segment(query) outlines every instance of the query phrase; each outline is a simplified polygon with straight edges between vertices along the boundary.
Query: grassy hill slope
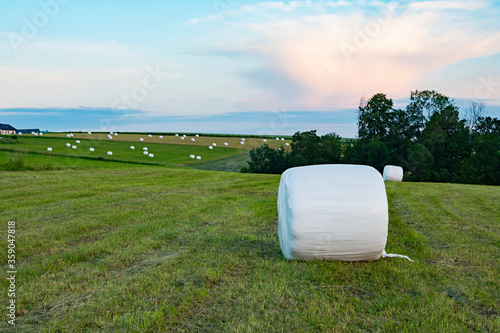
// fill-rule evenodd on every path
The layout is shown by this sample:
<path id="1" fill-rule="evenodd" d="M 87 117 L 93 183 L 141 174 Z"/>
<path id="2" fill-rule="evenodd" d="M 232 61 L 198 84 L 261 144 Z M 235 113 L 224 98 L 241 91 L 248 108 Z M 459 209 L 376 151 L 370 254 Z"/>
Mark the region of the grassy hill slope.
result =
<path id="1" fill-rule="evenodd" d="M 238 331 L 274 332 L 279 331 L 500 331 L 500 325 L 500 225 L 500 189 L 495 187 L 437 184 L 387 183 L 390 208 L 390 221 L 387 251 L 409 255 L 415 262 L 395 258 L 369 262 L 286 261 L 281 254 L 278 241 L 276 199 L 279 176 L 224 173 L 193 170 L 143 167 L 138 169 L 74 170 L 39 172 L 0 172 L 0 218 L 6 231 L 8 221 L 16 221 L 19 331 Z M 5 254 L 0 260 L 3 272 L 7 271 Z M 7 290 L 7 281 L 1 278 L 1 290 Z M 2 293 L 1 302 L 5 305 L 8 301 L 6 293 Z M 0 329 L 9 329 L 7 322 L 1 321 Z"/>

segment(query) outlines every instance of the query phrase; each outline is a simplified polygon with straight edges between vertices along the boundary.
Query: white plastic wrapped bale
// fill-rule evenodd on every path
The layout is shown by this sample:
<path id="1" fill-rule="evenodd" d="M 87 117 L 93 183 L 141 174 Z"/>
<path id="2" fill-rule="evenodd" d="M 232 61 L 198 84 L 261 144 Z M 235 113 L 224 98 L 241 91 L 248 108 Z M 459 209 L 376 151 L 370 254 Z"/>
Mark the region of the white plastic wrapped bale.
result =
<path id="1" fill-rule="evenodd" d="M 89 151 L 94 152 L 95 150 L 95 148 L 91 148 L 93 147 L 89 148 Z"/>
<path id="2" fill-rule="evenodd" d="M 112 151 L 108 151 L 107 154 L 107 155 L 112 156 L 113 154 L 113 152 Z"/>
<path id="3" fill-rule="evenodd" d="M 50 146 L 49 148 L 48 146 L 47 151 L 52 152 L 52 148 Z"/>
<path id="4" fill-rule="evenodd" d="M 195 155 L 190 155 L 190 158 L 194 159 L 195 157 Z"/>
<path id="5" fill-rule="evenodd" d="M 391 165 L 387 165 L 384 167 L 383 174 L 383 180 L 386 181 L 396 181 L 401 182 L 403 179 L 403 168 L 398 166 Z"/>
<path id="6" fill-rule="evenodd" d="M 388 205 L 384 182 L 379 172 L 372 167 L 357 165 L 315 165 L 288 169 L 282 175 L 279 187 L 278 200 L 278 233 L 281 249 L 286 259 L 293 260 L 322 259 L 349 261 L 366 261 L 377 260 L 383 255 L 388 231 Z"/>
<path id="7" fill-rule="evenodd" d="M 135 148 L 135 146 L 130 146 L 130 149 L 134 150 Z"/>
<path id="8" fill-rule="evenodd" d="M 154 156 L 154 154 L 150 153 L 148 156 L 151 158 L 155 157 Z"/>
<path id="9" fill-rule="evenodd" d="M 212 150 L 213 148 L 213 146 L 209 146 L 208 148 Z"/>
<path id="10" fill-rule="evenodd" d="M 228 143 L 226 142 L 224 142 L 224 146 L 228 146 Z"/>

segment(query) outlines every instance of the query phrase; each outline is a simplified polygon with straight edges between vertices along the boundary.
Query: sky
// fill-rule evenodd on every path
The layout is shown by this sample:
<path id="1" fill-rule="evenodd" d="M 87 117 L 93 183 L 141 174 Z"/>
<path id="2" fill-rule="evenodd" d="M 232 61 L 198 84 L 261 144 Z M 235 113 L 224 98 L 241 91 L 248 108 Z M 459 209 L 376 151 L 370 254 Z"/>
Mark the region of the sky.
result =
<path id="1" fill-rule="evenodd" d="M 381 92 L 394 100 L 396 107 L 405 108 L 411 91 L 430 89 L 453 98 L 463 112 L 472 101 L 485 102 L 488 115 L 500 118 L 500 2 L 482 0 L 442 1 L 254 1 L 250 0 L 136 1 L 58 0 L 16 1 L 0 0 L 0 123 L 8 123 L 17 128 L 36 128 L 53 131 L 67 130 L 181 132 L 286 135 L 316 129 L 319 134 L 334 132 L 344 137 L 356 137 L 356 110 L 360 100 Z"/>

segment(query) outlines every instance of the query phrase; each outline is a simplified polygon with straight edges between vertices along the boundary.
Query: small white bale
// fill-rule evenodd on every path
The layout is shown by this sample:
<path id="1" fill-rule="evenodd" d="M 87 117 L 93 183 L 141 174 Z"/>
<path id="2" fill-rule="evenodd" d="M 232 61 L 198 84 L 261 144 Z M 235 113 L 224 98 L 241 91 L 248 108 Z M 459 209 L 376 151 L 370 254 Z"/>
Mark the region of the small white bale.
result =
<path id="1" fill-rule="evenodd" d="M 276 137 L 276 140 L 279 141 L 279 139 L 280 138 Z"/>
<path id="2" fill-rule="evenodd" d="M 285 143 L 286 146 L 289 146 L 289 143 Z"/>
<path id="3" fill-rule="evenodd" d="M 263 142 L 267 142 L 267 140 L 265 139 L 263 139 Z"/>
<path id="4" fill-rule="evenodd" d="M 149 149 L 147 147 L 143 147 L 143 150 L 146 151 Z"/>
<path id="5" fill-rule="evenodd" d="M 107 155 L 111 155 L 109 156 L 113 155 L 113 152 L 112 151 L 108 151 L 107 154 Z"/>
<path id="6" fill-rule="evenodd" d="M 144 156 L 145 155 L 148 155 L 148 151 L 143 151 Z"/>
<path id="7" fill-rule="evenodd" d="M 135 148 L 135 146 L 130 146 L 130 149 L 134 150 Z"/>
<path id="8" fill-rule="evenodd" d="M 278 235 L 282 252 L 286 259 L 294 259 L 305 260 L 309 259 L 355 261 L 365 261 L 378 260 L 384 252 L 388 230 L 388 205 L 385 185 L 379 172 L 372 167 L 360 165 L 338 165 L 319 165 L 291 168 L 283 173 L 280 182 L 278 196 Z"/>
<path id="9" fill-rule="evenodd" d="M 53 150 L 51 149 L 53 148 L 49 147 L 48 146 L 47 151 L 51 152 Z"/>
<path id="10" fill-rule="evenodd" d="M 181 140 L 184 140 L 185 138 L 186 137 L 181 137 Z"/>
<path id="11" fill-rule="evenodd" d="M 150 135 L 149 133 L 148 137 L 152 137 L 151 133 Z"/>
<path id="12" fill-rule="evenodd" d="M 39 133 L 40 136 L 43 136 L 43 133 Z"/>
<path id="13" fill-rule="evenodd" d="M 199 134 L 194 135 L 197 137 L 199 137 Z"/>
<path id="14" fill-rule="evenodd" d="M 65 135 L 68 137 L 71 137 L 71 135 L 69 134 Z"/>
<path id="15" fill-rule="evenodd" d="M 91 134 L 93 133 L 90 131 L 88 131 L 89 136 Z"/>
<path id="16" fill-rule="evenodd" d="M 207 148 L 212 149 L 213 149 L 213 146 L 210 146 Z"/>
<path id="17" fill-rule="evenodd" d="M 403 180 L 403 176 L 404 172 L 402 167 L 391 165 L 387 165 L 384 167 L 383 174 L 383 180 L 386 181 L 396 181 L 400 182 Z"/>
<path id="18" fill-rule="evenodd" d="M 71 144 L 70 143 L 66 143 L 67 148 L 68 147 L 71 147 Z"/>
<path id="19" fill-rule="evenodd" d="M 178 135 L 180 134 L 175 134 L 176 137 L 180 136 Z"/>
<path id="20" fill-rule="evenodd" d="M 228 146 L 228 143 L 226 142 L 224 142 L 224 146 Z"/>
<path id="21" fill-rule="evenodd" d="M 243 138 L 240 140 L 244 142 L 245 140 L 245 138 Z"/>
<path id="22" fill-rule="evenodd" d="M 113 135 L 111 134 L 113 134 L 112 130 L 109 134 Z"/>
<path id="23" fill-rule="evenodd" d="M 184 133 L 183 137 L 187 137 Z"/>
<path id="24" fill-rule="evenodd" d="M 213 145 L 214 147 L 218 145 L 216 143 L 212 143 L 212 147 Z"/>
<path id="25" fill-rule="evenodd" d="M 198 160 L 201 160 L 201 156 L 196 156 L 197 161 Z"/>
<path id="26" fill-rule="evenodd" d="M 195 157 L 195 155 L 190 155 L 190 158 L 194 159 Z"/>
<path id="27" fill-rule="evenodd" d="M 114 138 L 112 136 L 108 134 L 107 137 L 110 139 Z"/>
<path id="28" fill-rule="evenodd" d="M 282 151 L 282 148 L 280 147 L 277 149 L 280 151 Z"/>
<path id="29" fill-rule="evenodd" d="M 281 137 L 281 141 L 284 141 L 286 139 L 282 138 Z"/>
<path id="30" fill-rule="evenodd" d="M 115 132 L 114 135 L 115 136 L 117 136 L 119 134 Z"/>
<path id="31" fill-rule="evenodd" d="M 159 138 L 162 139 L 163 139 L 163 136 L 160 135 Z"/>
<path id="32" fill-rule="evenodd" d="M 94 152 L 95 150 L 95 148 L 91 148 L 93 147 L 89 148 L 89 151 Z"/>
<path id="33" fill-rule="evenodd" d="M 154 157 L 154 154 L 150 153 L 148 156 L 151 158 Z"/>
<path id="34" fill-rule="evenodd" d="M 74 145 L 70 148 L 75 149 L 77 149 L 77 147 L 78 146 Z"/>
<path id="35" fill-rule="evenodd" d="M 144 139 L 142 138 L 138 139 L 141 141 L 144 141 Z"/>
<path id="36" fill-rule="evenodd" d="M 23 133 L 21 132 L 19 132 L 18 135 L 23 135 Z"/>
<path id="37" fill-rule="evenodd" d="M 194 143 L 195 139 L 196 138 L 191 138 L 191 142 L 192 140 Z"/>
<path id="38" fill-rule="evenodd" d="M 80 140 L 76 140 L 76 143 L 79 144 L 80 142 Z"/>
<path id="39" fill-rule="evenodd" d="M 246 142 L 242 141 L 239 143 L 243 145 L 243 144 Z"/>

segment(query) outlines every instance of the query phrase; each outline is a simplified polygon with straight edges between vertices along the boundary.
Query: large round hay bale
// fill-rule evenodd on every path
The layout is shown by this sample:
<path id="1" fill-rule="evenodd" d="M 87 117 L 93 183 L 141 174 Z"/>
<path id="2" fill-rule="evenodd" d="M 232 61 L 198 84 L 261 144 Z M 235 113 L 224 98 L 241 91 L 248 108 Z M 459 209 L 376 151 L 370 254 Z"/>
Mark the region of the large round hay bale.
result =
<path id="1" fill-rule="evenodd" d="M 402 168 L 398 166 L 391 165 L 387 165 L 384 167 L 383 174 L 383 180 L 386 181 L 396 181 L 401 182 L 403 179 L 403 168 Z"/>
<path id="2" fill-rule="evenodd" d="M 376 260 L 380 258 L 385 248 L 388 230 L 388 205 L 384 182 L 379 172 L 372 167 L 359 165 L 315 165 L 288 169 L 282 175 L 279 187 L 278 200 L 278 214 L 279 220 L 278 233 L 281 249 L 286 259 L 294 259 L 305 260 L 309 259 L 355 261 Z"/>

